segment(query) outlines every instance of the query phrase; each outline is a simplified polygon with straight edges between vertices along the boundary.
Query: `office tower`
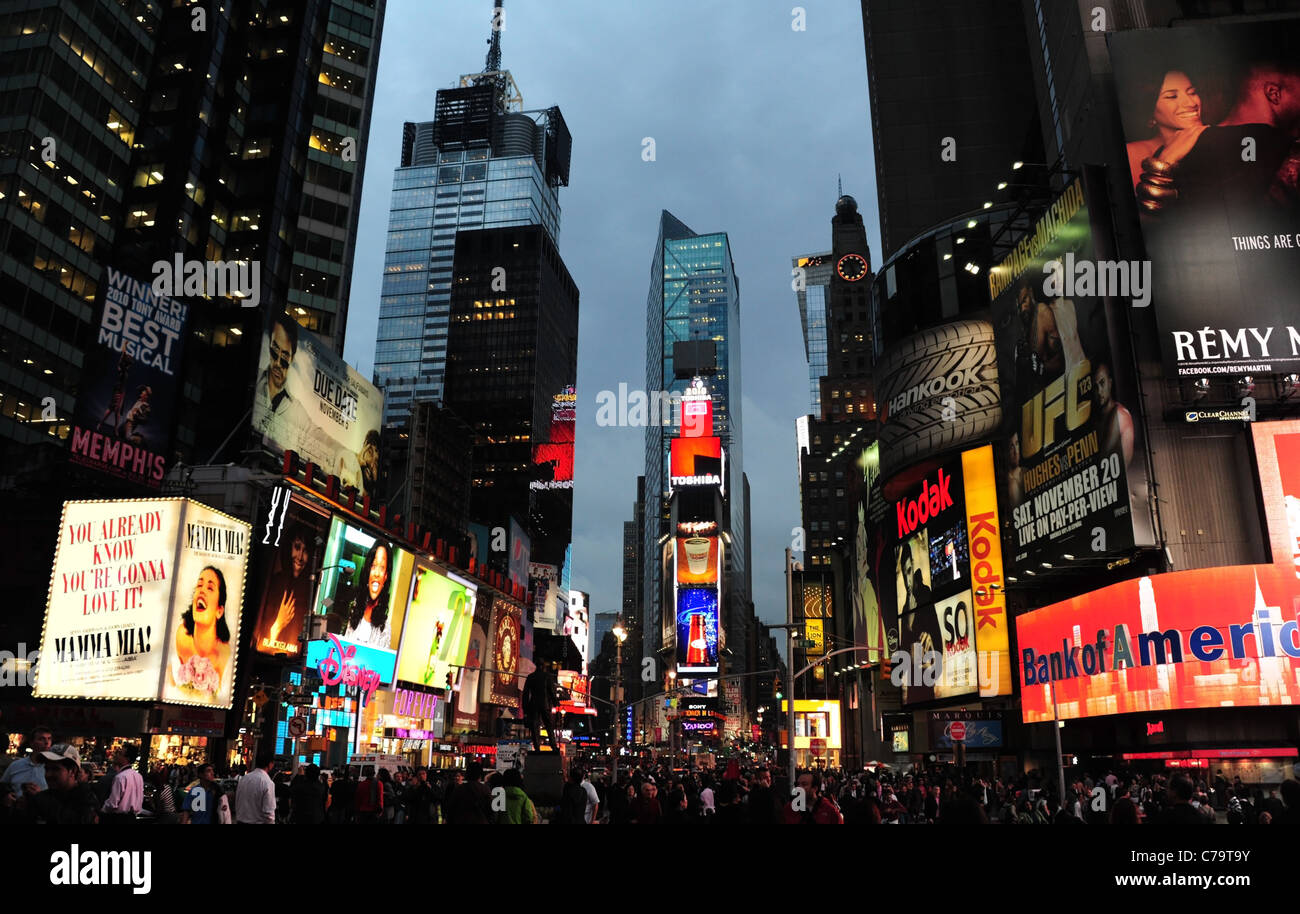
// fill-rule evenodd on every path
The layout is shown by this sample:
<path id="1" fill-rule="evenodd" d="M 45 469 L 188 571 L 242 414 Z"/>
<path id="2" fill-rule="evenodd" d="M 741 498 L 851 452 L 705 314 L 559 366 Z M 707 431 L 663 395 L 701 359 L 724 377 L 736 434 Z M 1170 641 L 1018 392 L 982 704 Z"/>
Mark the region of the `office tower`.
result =
<path id="1" fill-rule="evenodd" d="M 821 415 L 821 378 L 827 374 L 827 295 L 834 266 L 831 252 L 816 254 L 792 258 L 793 269 L 804 271 L 799 275 L 803 285 L 796 292 L 805 347 L 805 353 L 809 366 L 809 393 L 812 415 Z"/>
<path id="2" fill-rule="evenodd" d="M 543 227 L 552 245 L 558 244 L 560 213 L 557 189 L 568 184 L 571 137 L 558 107 L 525 111 L 523 98 L 509 71 L 501 70 L 500 30 L 493 30 L 485 72 L 463 76 L 456 87 L 437 91 L 434 120 L 404 125 L 401 164 L 395 172 L 375 356 L 375 382 L 386 390 L 385 425 L 404 424 L 415 400 L 442 400 L 449 345 L 452 272 L 458 231 L 532 225 Z"/>
<path id="3" fill-rule="evenodd" d="M 326 0 L 289 4 L 250 0 L 201 5 L 129 0 L 61 0 L 0 12 L 0 29 L 8 42 L 0 57 L 0 295 L 0 441 L 6 521 L 20 531 L 14 541 L 49 546 L 61 498 L 137 493 L 140 487 L 68 463 L 76 398 L 101 378 L 86 376 L 87 359 L 96 348 L 109 267 L 149 284 L 157 262 L 247 262 L 259 269 L 257 308 L 228 290 L 181 296 L 190 305 L 181 360 L 174 367 L 175 406 L 161 431 L 172 444 L 163 455 L 190 463 L 237 460 L 247 437 L 250 392 L 266 315 L 292 308 L 295 317 L 342 349 L 349 270 L 385 3 Z M 21 600 L 23 611 L 44 602 L 46 583 Z"/>
<path id="4" fill-rule="evenodd" d="M 740 309 L 739 286 L 726 233 L 697 234 L 667 211 L 662 212 L 651 272 L 651 282 L 647 302 L 647 340 L 646 391 L 681 394 L 691 384 L 691 377 L 679 378 L 674 363 L 674 344 L 700 340 L 714 342 L 717 367 L 705 382 L 713 404 L 713 431 L 726 451 L 725 488 L 729 501 L 731 547 L 726 551 L 727 599 L 743 604 L 748 598 L 748 573 L 745 566 L 748 520 L 745 514 L 741 406 Z M 680 415 L 666 416 L 651 414 L 646 436 L 643 607 L 646 651 L 661 645 L 661 538 L 668 534 L 668 467 L 670 440 L 678 434 Z"/>
<path id="5" fill-rule="evenodd" d="M 619 617 L 619 613 L 595 613 L 593 617 L 593 622 L 588 656 L 593 658 L 599 653 L 606 634 L 611 632 Z"/>
<path id="6" fill-rule="evenodd" d="M 534 561 L 558 565 L 563 561 L 572 531 L 572 457 L 578 326 L 578 292 L 547 230 L 538 224 L 460 232 L 456 235 L 444 404 L 469 425 L 474 439 L 470 518 L 490 526 L 507 526 L 512 513 L 527 525 Z M 497 281 L 501 270 L 507 278 L 503 289 Z M 554 455 L 545 445 L 556 445 Z"/>
<path id="7" fill-rule="evenodd" d="M 917 233 L 942 220 L 980 209 L 1006 174 L 1011 161 L 1044 162 L 1037 124 L 1033 122 L 1036 106 L 1022 3 L 1016 0 L 953 4 L 938 0 L 862 0 L 883 253 L 889 259 Z"/>
<path id="8" fill-rule="evenodd" d="M 199 30 L 190 5 L 66 1 L 5 14 L 7 33 L 14 36 L 0 90 L 15 114 L 0 143 L 0 207 L 5 207 L 0 282 L 7 283 L 4 355 L 17 369 L 0 390 L 0 439 L 25 444 L 67 438 L 85 352 L 94 345 L 96 310 L 108 263 L 150 281 L 154 262 L 179 254 L 196 260 L 251 261 L 260 264 L 260 304 L 256 311 L 229 297 L 209 297 L 191 315 L 184 380 L 190 409 L 179 409 L 175 443 L 204 460 L 237 423 L 245 405 L 226 402 L 245 386 L 257 351 L 242 338 L 260 339 L 260 319 L 268 309 L 292 307 L 301 322 L 342 346 L 350 258 L 385 3 L 312 2 L 282 9 L 264 0 L 245 0 L 206 12 Z M 43 418 L 40 406 L 51 396 L 59 419 Z M 23 463 L 45 459 L 26 450 Z M 329 213 L 316 204 L 327 197 Z"/>

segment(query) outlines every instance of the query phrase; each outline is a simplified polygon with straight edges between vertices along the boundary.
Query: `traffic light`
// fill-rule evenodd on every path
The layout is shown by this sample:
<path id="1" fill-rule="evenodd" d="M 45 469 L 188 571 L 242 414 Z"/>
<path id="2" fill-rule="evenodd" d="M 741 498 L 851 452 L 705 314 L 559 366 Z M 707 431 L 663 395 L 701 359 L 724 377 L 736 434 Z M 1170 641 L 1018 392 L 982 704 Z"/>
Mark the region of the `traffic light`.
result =
<path id="1" fill-rule="evenodd" d="M 774 681 L 774 697 L 779 700 L 783 698 L 781 677 L 777 676 Z"/>

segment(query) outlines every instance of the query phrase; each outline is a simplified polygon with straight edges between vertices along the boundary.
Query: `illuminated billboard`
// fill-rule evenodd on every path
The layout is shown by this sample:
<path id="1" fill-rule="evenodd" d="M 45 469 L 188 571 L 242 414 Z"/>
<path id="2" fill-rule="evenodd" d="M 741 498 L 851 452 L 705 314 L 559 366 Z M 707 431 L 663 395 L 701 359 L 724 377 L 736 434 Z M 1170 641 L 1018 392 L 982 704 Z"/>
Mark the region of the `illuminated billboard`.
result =
<path id="1" fill-rule="evenodd" d="M 682 585 L 695 584 L 717 584 L 719 577 L 719 569 L 721 562 L 721 539 L 715 536 L 695 536 L 676 538 L 676 558 L 677 582 Z"/>
<path id="2" fill-rule="evenodd" d="M 678 647 L 677 670 L 679 674 L 712 673 L 718 670 L 719 630 L 719 596 L 716 587 L 700 588 L 678 588 L 677 593 L 677 643 Z"/>
<path id="3" fill-rule="evenodd" d="M 670 439 L 670 479 L 672 487 L 703 485 L 723 486 L 723 452 L 720 439 L 716 436 L 700 437 L 681 437 Z"/>
<path id="4" fill-rule="evenodd" d="M 503 600 L 493 602 L 492 628 L 492 669 L 488 703 L 503 705 L 512 708 L 518 707 L 520 695 L 520 680 L 518 675 L 522 643 L 521 613 L 518 607 Z"/>
<path id="5" fill-rule="evenodd" d="M 811 746 L 811 740 L 824 740 L 826 749 L 842 749 L 840 701 L 830 700 L 813 700 L 795 699 L 794 704 L 794 748 L 808 750 Z M 788 714 L 790 701 L 786 699 L 781 702 L 782 714 Z"/>
<path id="6" fill-rule="evenodd" d="M 1123 121 L 1130 181 L 1138 205 L 1148 262 L 1140 305 L 1153 307 L 1167 376 L 1181 378 L 1225 374 L 1233 376 L 1300 371 L 1300 337 L 1294 293 L 1300 286 L 1300 264 L 1294 244 L 1300 223 L 1293 142 L 1300 125 L 1300 108 L 1292 100 L 1300 74 L 1300 21 L 1293 18 L 1263 22 L 1123 31 L 1108 34 L 1115 88 Z"/>
<path id="7" fill-rule="evenodd" d="M 1292 567 L 1300 579 L 1300 420 L 1281 422 L 1258 422 L 1251 425 L 1273 559 L 1274 563 Z"/>
<path id="8" fill-rule="evenodd" d="M 254 546 L 262 553 L 261 563 L 264 573 L 260 607 L 256 619 L 252 643 L 256 651 L 273 656 L 298 657 L 301 652 L 301 639 L 307 618 L 311 615 L 316 588 L 324 563 L 324 548 L 331 526 L 330 517 L 291 498 L 287 489 L 275 489 L 266 523 L 255 530 Z"/>
<path id="9" fill-rule="evenodd" d="M 381 444 L 380 432 L 383 410 L 383 394 L 332 350 L 324 340 L 302 327 L 286 313 L 271 314 L 262 339 L 252 414 L 253 432 L 273 454 L 292 450 L 367 496 L 378 497 Z"/>
<path id="10" fill-rule="evenodd" d="M 544 474 L 550 478 L 530 481 L 530 489 L 573 489 L 575 427 L 576 423 L 576 392 L 572 384 L 553 397 L 549 433 L 545 442 L 534 444 L 532 450 L 532 459 L 535 466 L 549 468 Z"/>
<path id="11" fill-rule="evenodd" d="M 1297 630 L 1296 606 L 1300 605 L 1300 586 L 1291 564 L 1232 566 L 1183 571 L 1129 580 L 1016 617 L 1019 674 L 1023 717 L 1026 723 L 1113 714 L 1235 706 L 1275 706 L 1300 704 L 1300 634 Z"/>
<path id="12" fill-rule="evenodd" d="M 469 645 L 477 592 L 475 585 L 457 576 L 442 573 L 431 568 L 417 565 L 414 571 L 410 602 L 406 613 L 397 668 L 397 680 L 442 689 L 454 688 L 459 668 L 465 663 Z"/>
<path id="13" fill-rule="evenodd" d="M 139 500 L 66 502 L 60 523 L 34 697 L 154 700 L 219 708 L 231 707 L 251 528 L 248 524 L 189 499 L 143 499 Z"/>
<path id="14" fill-rule="evenodd" d="M 394 546 L 391 542 L 334 518 L 326 544 L 324 566 L 318 599 L 320 611 L 334 617 L 335 631 L 349 642 L 395 652 L 400 641 L 401 628 L 406 608 L 406 596 L 414 563 L 411 554 Z"/>
<path id="15" fill-rule="evenodd" d="M 988 272 L 1004 400 L 1012 425 L 1005 449 L 1005 488 L 1011 521 L 1004 533 L 1009 567 L 1039 569 L 1042 562 L 1057 564 L 1065 554 L 1113 553 L 1152 542 L 1140 416 L 1136 417 L 1138 392 L 1120 332 L 1124 321 L 1111 315 L 1117 303 L 1093 284 L 1067 287 L 1058 275 L 1068 265 L 1090 263 L 1105 255 L 1109 213 L 1103 197 L 1093 202 L 1091 189 L 1104 183 L 1089 176 L 1070 183 L 1010 255 Z"/>
<path id="16" fill-rule="evenodd" d="M 88 347 L 80 373 L 80 388 L 70 440 L 72 462 L 155 489 L 161 486 L 172 436 L 189 309 L 186 303 L 154 292 L 150 282 L 141 281 L 109 266 L 99 291 L 100 307 L 95 345 Z"/>

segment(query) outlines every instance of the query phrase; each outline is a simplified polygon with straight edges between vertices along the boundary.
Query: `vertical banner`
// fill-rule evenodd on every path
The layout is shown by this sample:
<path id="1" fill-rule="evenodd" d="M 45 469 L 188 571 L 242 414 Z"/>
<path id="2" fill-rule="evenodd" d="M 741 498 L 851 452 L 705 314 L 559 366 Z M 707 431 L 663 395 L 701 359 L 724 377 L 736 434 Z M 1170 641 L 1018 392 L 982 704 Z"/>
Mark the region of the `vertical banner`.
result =
<path id="1" fill-rule="evenodd" d="M 1094 243 L 1093 211 L 1081 177 L 1070 184 L 1008 257 L 989 273 L 1004 399 L 1014 424 L 1006 449 L 1006 486 L 1012 517 L 1006 536 L 1014 567 L 1037 567 L 1043 560 L 1058 564 L 1066 554 L 1110 554 L 1151 540 L 1141 422 L 1129 408 L 1136 409 L 1137 390 L 1126 367 L 1127 358 L 1098 282 L 1076 281 L 1076 274 L 1086 269 L 1095 276 L 1105 248 Z"/>
<path id="2" fill-rule="evenodd" d="M 1252 428 L 1260 483 L 1268 529 L 1273 562 L 1294 569 L 1296 577 L 1300 579 L 1300 420 L 1252 423 Z"/>
<path id="3" fill-rule="evenodd" d="M 301 654 L 301 639 L 306 621 L 311 614 L 317 585 L 324 565 L 324 548 L 330 529 L 330 518 L 291 499 L 288 488 L 272 489 L 272 502 L 265 525 L 256 531 L 256 548 L 261 551 L 265 577 L 260 607 L 256 620 L 253 641 L 254 650 L 267 655 L 294 658 Z"/>
<path id="4" fill-rule="evenodd" d="M 978 652 L 980 697 L 992 697 L 1012 694 L 1013 664 L 1011 659 L 999 520 L 997 506 L 997 493 L 992 446 L 985 446 L 962 453 L 967 531 L 969 540 L 975 611 L 975 639 Z"/>
<path id="5" fill-rule="evenodd" d="M 71 461 L 121 479 L 158 490 L 164 475 L 171 442 L 189 305 L 153 291 L 151 285 L 108 266 L 101 289 L 96 344 L 86 352 L 71 437 Z"/>
<path id="6" fill-rule="evenodd" d="M 192 501 L 186 504 L 174 585 L 172 632 L 168 639 L 169 662 L 161 693 L 162 701 L 222 708 L 231 708 L 251 525 Z"/>
<path id="7" fill-rule="evenodd" d="M 503 705 L 512 709 L 517 708 L 520 696 L 520 682 L 518 675 L 521 652 L 521 639 L 522 635 L 521 614 L 519 608 L 502 600 L 496 600 L 493 604 L 492 635 L 493 656 L 489 703 Z"/>

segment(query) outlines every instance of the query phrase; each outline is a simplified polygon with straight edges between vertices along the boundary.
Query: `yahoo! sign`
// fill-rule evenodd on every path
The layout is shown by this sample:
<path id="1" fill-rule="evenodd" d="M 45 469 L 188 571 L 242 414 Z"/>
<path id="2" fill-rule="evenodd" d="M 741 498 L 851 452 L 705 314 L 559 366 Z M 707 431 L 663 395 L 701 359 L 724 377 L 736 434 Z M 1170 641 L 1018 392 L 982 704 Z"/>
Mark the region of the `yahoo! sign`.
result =
<path id="1" fill-rule="evenodd" d="M 363 704 L 368 702 L 381 684 L 392 679 L 395 662 L 395 654 L 346 641 L 330 633 L 325 640 L 311 641 L 308 646 L 307 665 L 317 670 L 326 686 L 343 685 L 356 687 L 361 691 Z"/>

